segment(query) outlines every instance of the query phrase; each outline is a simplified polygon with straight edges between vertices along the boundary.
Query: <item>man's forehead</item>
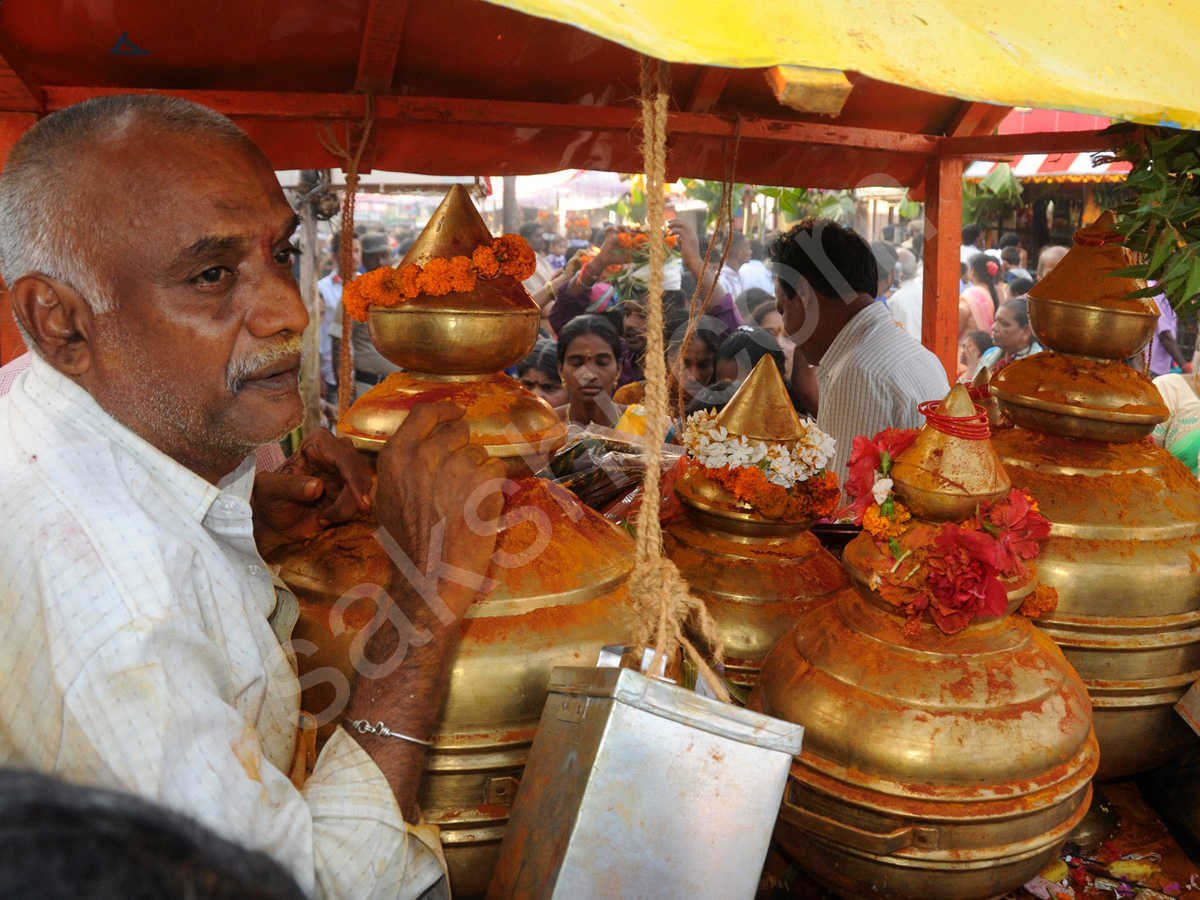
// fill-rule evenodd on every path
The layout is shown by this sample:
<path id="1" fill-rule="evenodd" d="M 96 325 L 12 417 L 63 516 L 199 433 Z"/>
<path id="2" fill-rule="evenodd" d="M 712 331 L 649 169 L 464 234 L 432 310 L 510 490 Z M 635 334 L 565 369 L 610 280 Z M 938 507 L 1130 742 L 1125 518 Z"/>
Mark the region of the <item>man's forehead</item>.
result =
<path id="1" fill-rule="evenodd" d="M 203 234 L 226 231 L 257 231 L 288 228 L 293 213 L 273 172 L 253 146 L 162 136 L 131 149 L 124 165 L 114 165 L 111 153 L 97 153 L 92 175 L 94 188 L 119 199 L 107 208 L 133 230 L 153 229 L 159 237 L 188 241 Z"/>

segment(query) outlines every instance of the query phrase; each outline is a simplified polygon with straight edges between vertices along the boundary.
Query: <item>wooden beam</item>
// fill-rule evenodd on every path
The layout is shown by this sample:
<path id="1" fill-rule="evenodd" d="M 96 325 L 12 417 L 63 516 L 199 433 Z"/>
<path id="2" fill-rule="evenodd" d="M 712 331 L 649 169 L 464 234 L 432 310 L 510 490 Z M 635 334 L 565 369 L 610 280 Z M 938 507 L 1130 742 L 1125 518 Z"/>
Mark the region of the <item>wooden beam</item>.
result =
<path id="1" fill-rule="evenodd" d="M 987 159 L 997 157 L 1009 157 L 1033 153 L 1079 153 L 1099 151 L 1117 146 L 1123 142 L 1123 136 L 1117 135 L 1101 137 L 1096 131 L 1033 133 L 963 137 L 946 137 L 941 140 L 940 155 L 969 158 Z"/>
<path id="2" fill-rule="evenodd" d="M 683 107 L 684 111 L 692 113 L 707 113 L 715 106 L 730 78 L 732 70 L 728 68 L 708 66 L 703 69 L 701 74 Z"/>
<path id="3" fill-rule="evenodd" d="M 503 126 L 627 132 L 640 127 L 640 112 L 634 108 L 473 99 L 383 96 L 376 99 L 376 118 L 381 121 L 433 122 L 465 126 Z M 113 88 L 46 87 L 46 110 L 50 112 L 95 95 L 123 93 L 168 93 L 198 102 L 236 118 L 358 120 L 365 114 L 365 102 L 362 96 L 343 94 L 303 94 L 231 91 L 162 91 Z M 926 156 L 937 154 L 942 137 L 775 119 L 741 117 L 740 124 L 741 140 L 771 143 L 803 143 Z M 739 135 L 739 117 L 706 113 L 671 113 L 667 127 L 672 131 L 730 139 Z"/>
<path id="4" fill-rule="evenodd" d="M 43 100 L 41 87 L 24 69 L 20 62 L 19 51 L 6 34 L 0 32 L 0 110 L 15 112 L 41 112 L 43 108 Z"/>
<path id="5" fill-rule="evenodd" d="M 964 162 L 961 158 L 935 157 L 928 161 L 925 180 L 926 188 L 923 266 L 922 343 L 939 357 L 947 372 L 948 379 L 953 385 L 957 374 L 958 309 L 962 206 L 962 181 Z"/>
<path id="6" fill-rule="evenodd" d="M 355 92 L 370 91 L 377 94 L 387 93 L 391 90 L 408 7 L 408 0 L 370 0 L 358 62 L 358 68 L 354 88 Z"/>
<path id="7" fill-rule="evenodd" d="M 990 134 L 1008 114 L 1012 108 L 1005 106 L 998 106 L 987 103 L 964 101 L 946 131 L 946 137 L 964 137 Z"/>

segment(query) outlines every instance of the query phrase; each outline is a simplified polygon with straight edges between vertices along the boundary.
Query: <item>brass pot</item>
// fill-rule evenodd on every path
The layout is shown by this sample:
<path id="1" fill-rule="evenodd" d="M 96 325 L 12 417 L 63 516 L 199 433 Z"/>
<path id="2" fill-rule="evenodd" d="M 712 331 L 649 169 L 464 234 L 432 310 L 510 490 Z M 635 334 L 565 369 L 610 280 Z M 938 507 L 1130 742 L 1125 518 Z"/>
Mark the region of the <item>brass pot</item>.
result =
<path id="1" fill-rule="evenodd" d="M 500 276 L 493 280 L 481 280 L 471 295 L 451 294 L 436 298 L 420 297 L 395 307 L 370 306 L 368 324 L 372 342 L 382 355 L 397 366 L 427 374 L 444 375 L 490 374 L 514 364 L 527 355 L 537 340 L 540 317 L 539 309 L 529 300 L 528 308 L 514 309 L 501 282 L 513 280 L 508 276 Z"/>
<path id="2" fill-rule="evenodd" d="M 1145 375 L 1128 367 L 1103 360 L 1046 351 L 1017 360 L 997 372 L 990 384 L 991 393 L 997 398 L 1003 411 L 1017 426 L 1064 437 L 1111 442 L 1133 442 L 1147 436 L 1157 424 L 1167 419 L 1168 412 L 1157 389 Z"/>
<path id="3" fill-rule="evenodd" d="M 1196 739 L 1172 706 L 1200 675 L 1200 485 L 1187 468 L 1166 451 L 1147 443 L 1105 444 L 1068 440 L 1018 428 L 996 434 L 992 440 L 1015 484 L 1028 488 L 1053 526 L 1038 563 L 1041 580 L 1059 591 L 1059 606 L 1035 623 L 1059 644 L 1091 694 L 1101 755 L 1099 778 L 1117 777 L 1157 767 L 1178 755 Z"/>
<path id="4" fill-rule="evenodd" d="M 1153 337 L 1158 315 L 1152 312 L 1030 296 L 1028 300 L 1029 323 L 1037 340 L 1046 348 L 1061 352 L 1117 360 L 1129 358 L 1140 352 Z"/>
<path id="5" fill-rule="evenodd" d="M 499 550 L 516 555 L 497 558 L 488 573 L 500 586 L 473 605 L 458 626 L 462 637 L 452 666 L 447 700 L 436 723 L 418 798 L 427 821 L 439 826 L 456 899 L 484 896 L 523 768 L 546 699 L 550 670 L 557 665 L 593 665 L 602 646 L 628 643 L 633 622 L 626 586 L 634 552 L 630 537 L 556 485 L 530 478 L 519 481 L 519 490 L 506 498 L 505 512 L 534 507 L 547 518 L 516 523 L 502 535 Z M 319 715 L 337 705 L 334 670 L 353 680 L 350 646 L 375 613 L 374 599 L 355 599 L 337 622 L 332 608 L 347 591 L 360 585 L 388 585 L 392 570 L 383 548 L 372 536 L 378 525 L 366 518 L 324 532 L 308 541 L 279 548 L 270 559 L 301 602 L 301 618 L 294 632 L 304 690 L 302 708 Z M 518 556 L 545 539 L 545 549 L 526 562 Z M 337 724 L 336 717 L 323 722 L 322 733 L 327 736 Z"/>
<path id="6" fill-rule="evenodd" d="M 1098 756 L 1087 693 L 1055 644 L 1018 614 L 980 620 L 955 635 L 945 635 L 926 621 L 915 635 L 906 634 L 902 617 L 866 588 L 840 590 L 834 602 L 809 613 L 769 653 L 748 707 L 806 726 L 803 752 L 794 761 L 776 832 L 777 840 L 818 880 L 844 897 L 934 900 L 988 900 L 1024 884 L 1054 858 L 1067 835 L 1087 811 Z M 863 583 L 863 555 L 878 552 L 865 534 L 848 544 L 844 561 L 853 578 Z M 1030 578 L 1010 588 L 1010 607 L 1034 586 Z"/>
<path id="7" fill-rule="evenodd" d="M 747 504 L 739 500 L 723 486 L 704 475 L 698 468 L 690 468 L 677 483 L 676 492 L 689 518 L 699 524 L 725 533 L 754 537 L 788 536 L 812 527 L 816 520 L 811 518 L 793 522 L 767 518 Z"/>
<path id="8" fill-rule="evenodd" d="M 361 450 L 378 452 L 406 418 L 414 404 L 451 400 L 463 407 L 473 442 L 483 445 L 491 457 L 505 461 L 511 477 L 522 477 L 545 465 L 547 456 L 565 441 L 567 428 L 547 402 L 524 388 L 514 379 L 502 373 L 480 376 L 434 376 L 406 372 L 394 373 L 359 398 L 339 421 L 338 433 L 347 437 Z"/>
<path id="9" fill-rule="evenodd" d="M 673 520 L 664 533 L 664 548 L 696 595 L 702 598 L 715 623 L 717 638 L 723 642 L 726 677 L 735 684 L 750 687 L 756 683 L 761 662 L 779 638 L 806 613 L 830 600 L 846 583 L 846 573 L 812 533 L 797 525 L 790 534 L 774 536 L 749 536 L 739 533 L 735 522 L 729 530 L 710 527 L 708 516 L 698 517 L 695 509 L 685 506 L 686 518 Z"/>

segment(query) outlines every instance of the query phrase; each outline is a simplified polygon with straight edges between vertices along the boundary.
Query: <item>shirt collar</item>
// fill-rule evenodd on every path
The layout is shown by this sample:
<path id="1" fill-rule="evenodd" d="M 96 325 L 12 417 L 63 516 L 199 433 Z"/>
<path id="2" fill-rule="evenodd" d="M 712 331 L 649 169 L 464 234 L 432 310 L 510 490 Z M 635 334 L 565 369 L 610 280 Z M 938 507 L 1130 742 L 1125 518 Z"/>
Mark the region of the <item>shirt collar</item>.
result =
<path id="1" fill-rule="evenodd" d="M 872 303 L 855 314 L 837 335 L 822 358 L 820 366 L 825 366 L 827 371 L 829 366 L 838 362 L 840 358 L 861 342 L 863 335 L 877 323 L 885 321 L 889 323 L 893 321 L 890 312 L 884 303 Z"/>
<path id="2" fill-rule="evenodd" d="M 248 502 L 253 482 L 255 463 L 252 453 L 216 487 L 179 463 L 122 424 L 100 406 L 92 395 L 34 353 L 24 384 L 25 394 L 49 415 L 92 433 L 121 448 L 146 471 L 160 489 L 170 494 L 198 522 L 202 522 L 215 501 L 224 493 Z"/>

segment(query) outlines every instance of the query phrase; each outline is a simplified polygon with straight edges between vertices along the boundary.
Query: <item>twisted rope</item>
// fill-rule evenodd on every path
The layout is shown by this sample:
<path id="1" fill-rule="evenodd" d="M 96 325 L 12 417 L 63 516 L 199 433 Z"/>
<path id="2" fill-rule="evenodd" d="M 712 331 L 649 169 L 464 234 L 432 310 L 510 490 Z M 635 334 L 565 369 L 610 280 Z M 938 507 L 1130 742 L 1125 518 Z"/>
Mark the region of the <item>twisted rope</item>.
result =
<path id="1" fill-rule="evenodd" d="M 373 93 L 365 93 L 365 116 L 356 128 L 359 138 L 356 143 L 351 140 L 351 126 L 346 124 L 343 142 L 338 141 L 327 124 L 323 126 L 324 132 L 318 131 L 318 139 L 325 150 L 342 161 L 346 177 L 346 188 L 343 200 L 340 235 L 339 274 L 343 290 L 355 276 L 353 257 L 354 223 L 356 194 L 359 182 L 359 168 L 363 155 L 371 137 L 375 121 Z M 338 363 L 338 415 L 340 419 L 348 410 L 353 390 L 353 361 L 351 343 L 353 322 L 344 303 L 341 312 L 342 335 Z"/>
<path id="2" fill-rule="evenodd" d="M 643 56 L 641 70 L 643 146 L 646 174 L 648 232 L 650 236 L 650 271 L 647 312 L 645 471 L 642 502 L 636 522 L 637 538 L 634 569 L 629 583 L 637 617 L 633 641 L 639 649 L 653 645 L 654 653 L 649 672 L 656 673 L 664 659 L 673 657 L 681 645 L 711 687 L 726 702 L 731 701 L 723 684 L 684 633 L 683 626 L 689 616 L 694 616 L 701 635 L 713 645 L 716 658 L 720 660 L 721 648 L 716 642 L 714 623 L 702 601 L 693 597 L 675 565 L 663 556 L 661 524 L 659 520 L 662 450 L 669 414 L 669 402 L 663 329 L 662 278 L 666 258 L 664 185 L 668 102 L 668 70 L 667 65 Z"/>

